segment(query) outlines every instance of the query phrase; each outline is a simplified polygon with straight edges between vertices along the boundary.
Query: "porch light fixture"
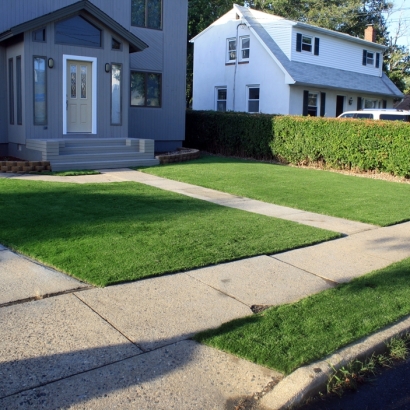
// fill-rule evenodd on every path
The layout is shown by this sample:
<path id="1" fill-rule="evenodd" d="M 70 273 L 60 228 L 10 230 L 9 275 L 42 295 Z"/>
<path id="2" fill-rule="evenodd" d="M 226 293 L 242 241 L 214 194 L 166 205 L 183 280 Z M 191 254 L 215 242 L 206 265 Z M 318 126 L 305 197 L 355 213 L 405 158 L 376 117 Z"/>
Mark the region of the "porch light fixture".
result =
<path id="1" fill-rule="evenodd" d="M 48 66 L 51 70 L 54 66 L 54 62 L 53 58 L 49 58 L 48 61 Z"/>
<path id="2" fill-rule="evenodd" d="M 106 63 L 105 66 L 105 72 L 108 73 L 110 72 L 111 67 L 109 63 Z"/>
<path id="3" fill-rule="evenodd" d="M 350 97 L 348 103 L 350 105 L 354 104 L 353 103 L 353 99 L 354 98 Z"/>

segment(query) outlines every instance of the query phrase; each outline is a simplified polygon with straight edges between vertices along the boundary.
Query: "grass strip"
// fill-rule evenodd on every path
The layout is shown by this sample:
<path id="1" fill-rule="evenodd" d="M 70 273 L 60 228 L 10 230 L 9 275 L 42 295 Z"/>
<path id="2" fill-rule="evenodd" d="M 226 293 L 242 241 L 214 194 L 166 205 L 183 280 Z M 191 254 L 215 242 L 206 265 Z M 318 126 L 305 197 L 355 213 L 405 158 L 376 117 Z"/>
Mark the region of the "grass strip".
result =
<path id="1" fill-rule="evenodd" d="M 55 171 L 57 172 L 47 171 L 40 172 L 37 174 L 42 175 L 65 176 L 74 176 L 91 175 L 95 175 L 100 174 L 100 172 L 95 170 L 71 170 L 66 171 Z"/>
<path id="2" fill-rule="evenodd" d="M 205 156 L 200 159 L 181 163 L 143 169 L 144 172 L 175 180 L 181 181 L 241 196 L 308 211 L 383 226 L 389 225 L 410 220 L 410 207 L 403 205 L 410 203 L 410 185 L 345 175 L 332 172 L 278 165 L 253 161 L 213 156 Z"/>
<path id="3" fill-rule="evenodd" d="M 195 340 L 247 359 L 261 365 L 278 370 L 287 374 L 301 366 L 322 358 L 340 348 L 360 338 L 370 334 L 410 313 L 410 258 L 386 268 L 373 272 L 347 283 L 304 299 L 295 303 L 271 308 L 259 314 L 229 322 L 216 329 L 198 334 Z"/>
<path id="4" fill-rule="evenodd" d="M 0 243 L 87 282 L 101 286 L 200 267 L 257 255 L 274 253 L 339 237 L 339 234 L 289 222 L 220 206 L 133 182 L 106 184 L 72 184 L 22 180 L 0 179 Z"/>

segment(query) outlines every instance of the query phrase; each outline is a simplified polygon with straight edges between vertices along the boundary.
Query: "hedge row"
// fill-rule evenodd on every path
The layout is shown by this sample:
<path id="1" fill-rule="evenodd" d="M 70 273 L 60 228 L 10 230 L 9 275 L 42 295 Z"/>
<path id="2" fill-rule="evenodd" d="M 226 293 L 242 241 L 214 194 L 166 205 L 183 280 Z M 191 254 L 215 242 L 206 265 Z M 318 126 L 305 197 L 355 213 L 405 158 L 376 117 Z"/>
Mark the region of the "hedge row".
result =
<path id="1" fill-rule="evenodd" d="M 274 159 L 269 145 L 272 140 L 272 115 L 229 112 L 225 113 L 212 111 L 196 111 L 188 110 L 186 117 L 186 128 L 185 147 L 194 148 L 216 154 L 264 160 Z"/>
<path id="2" fill-rule="evenodd" d="M 185 146 L 218 154 L 263 160 L 276 159 L 295 164 L 321 163 L 327 167 L 342 169 L 376 170 L 410 178 L 410 123 L 396 122 L 289 116 L 278 116 L 262 114 L 232 113 L 223 113 L 211 111 L 187 111 Z"/>

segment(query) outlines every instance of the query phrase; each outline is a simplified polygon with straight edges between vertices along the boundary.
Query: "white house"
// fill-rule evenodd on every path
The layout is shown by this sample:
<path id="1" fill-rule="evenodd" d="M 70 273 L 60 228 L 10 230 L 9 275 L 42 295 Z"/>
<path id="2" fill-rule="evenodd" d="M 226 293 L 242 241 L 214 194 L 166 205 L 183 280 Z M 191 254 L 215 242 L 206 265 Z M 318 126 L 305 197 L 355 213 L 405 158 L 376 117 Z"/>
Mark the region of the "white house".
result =
<path id="1" fill-rule="evenodd" d="M 253 112 L 334 117 L 349 109 L 374 108 L 392 108 L 394 100 L 404 96 L 382 71 L 384 46 L 375 43 L 373 26 L 369 26 L 365 33 L 365 40 L 330 30 L 290 20 L 233 4 L 233 9 L 227 13 L 191 40 L 194 46 L 193 110 L 208 110 Z"/>

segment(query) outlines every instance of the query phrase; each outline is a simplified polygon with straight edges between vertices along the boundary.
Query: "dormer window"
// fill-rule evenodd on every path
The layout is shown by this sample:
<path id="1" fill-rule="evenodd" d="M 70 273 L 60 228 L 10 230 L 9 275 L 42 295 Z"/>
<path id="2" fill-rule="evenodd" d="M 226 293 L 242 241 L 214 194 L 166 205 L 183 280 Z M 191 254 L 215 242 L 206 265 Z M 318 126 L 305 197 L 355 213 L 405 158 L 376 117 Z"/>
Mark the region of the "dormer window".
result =
<path id="1" fill-rule="evenodd" d="M 375 68 L 379 68 L 380 64 L 380 53 L 376 53 L 365 50 L 363 50 L 363 52 L 362 65 L 367 66 L 374 66 Z"/>
<path id="2" fill-rule="evenodd" d="M 319 55 L 319 49 L 320 39 L 317 37 L 313 37 L 299 33 L 297 33 L 296 40 L 296 51 L 299 52 L 303 52 L 312 53 L 317 56 Z"/>

